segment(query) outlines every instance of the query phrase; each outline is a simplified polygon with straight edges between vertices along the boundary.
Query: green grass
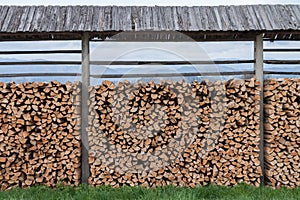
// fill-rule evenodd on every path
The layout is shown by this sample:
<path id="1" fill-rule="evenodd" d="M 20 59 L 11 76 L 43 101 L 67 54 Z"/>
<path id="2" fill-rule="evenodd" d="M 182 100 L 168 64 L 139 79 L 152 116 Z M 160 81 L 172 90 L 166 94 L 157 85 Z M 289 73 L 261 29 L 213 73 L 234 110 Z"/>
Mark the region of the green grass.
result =
<path id="1" fill-rule="evenodd" d="M 12 190 L 0 192 L 0 200 L 57 200 L 61 199 L 66 200 L 88 200 L 105 199 L 109 200 L 118 199 L 141 199 L 146 200 L 167 199 L 174 200 L 178 199 L 182 200 L 186 199 L 187 200 L 198 199 L 196 200 L 207 199 L 216 200 L 221 199 L 232 200 L 230 199 L 247 200 L 287 200 L 291 199 L 296 200 L 300 200 L 300 188 L 292 189 L 283 188 L 275 190 L 267 187 L 262 187 L 256 188 L 245 184 L 241 184 L 234 187 L 209 186 L 193 188 L 179 188 L 170 186 L 150 189 L 139 187 L 128 187 L 114 188 L 103 186 L 94 188 L 86 185 L 81 185 L 79 188 L 58 186 L 53 189 L 43 186 L 32 187 L 27 189 L 22 189 L 16 188 Z"/>

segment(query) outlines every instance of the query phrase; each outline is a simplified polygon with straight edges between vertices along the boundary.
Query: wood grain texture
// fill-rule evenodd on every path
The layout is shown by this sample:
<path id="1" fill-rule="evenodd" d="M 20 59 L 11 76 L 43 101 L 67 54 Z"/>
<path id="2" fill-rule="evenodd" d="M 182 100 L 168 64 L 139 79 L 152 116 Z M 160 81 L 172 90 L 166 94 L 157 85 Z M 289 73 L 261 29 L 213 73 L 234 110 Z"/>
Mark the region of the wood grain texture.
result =
<path id="1" fill-rule="evenodd" d="M 211 6 L 193 7 L 167 6 L 163 7 L 157 6 L 153 7 L 133 6 L 128 6 L 124 7 L 118 6 L 48 6 L 1 6 L 0 30 L 5 33 L 24 32 L 48 32 L 55 31 L 59 32 L 70 31 L 130 31 L 135 30 L 142 31 L 149 30 L 166 31 L 170 30 L 177 31 L 241 31 L 254 30 L 258 31 L 267 30 L 299 30 L 300 23 L 298 14 L 300 9 L 300 5 L 249 5 L 245 6 Z M 31 29 L 27 26 L 32 23 Z"/>
<path id="2" fill-rule="evenodd" d="M 85 33 L 84 33 L 82 37 L 82 64 L 81 68 L 82 70 L 81 77 L 82 75 L 81 96 L 81 130 L 82 152 L 81 156 L 82 168 L 82 183 L 87 183 L 88 181 L 89 173 L 88 152 L 89 148 L 88 139 L 87 129 L 88 125 L 88 106 L 87 104 L 89 97 L 88 87 L 90 86 L 90 52 L 89 39 L 89 35 Z"/>

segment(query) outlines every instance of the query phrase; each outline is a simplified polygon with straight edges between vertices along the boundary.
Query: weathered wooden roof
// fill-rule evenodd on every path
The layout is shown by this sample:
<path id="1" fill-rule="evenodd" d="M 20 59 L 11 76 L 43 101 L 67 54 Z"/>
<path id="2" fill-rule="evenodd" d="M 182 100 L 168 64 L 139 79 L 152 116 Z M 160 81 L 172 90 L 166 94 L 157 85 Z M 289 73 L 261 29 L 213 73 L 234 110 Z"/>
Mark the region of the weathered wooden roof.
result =
<path id="1" fill-rule="evenodd" d="M 214 34 L 214 37 L 224 38 L 231 37 L 243 37 L 247 38 L 247 33 L 260 32 L 265 32 L 267 37 L 273 38 L 299 39 L 300 23 L 300 5 L 244 5 L 242 6 L 207 6 L 181 7 L 177 6 L 171 7 L 162 7 L 158 6 L 152 7 L 128 6 L 124 7 L 118 6 L 0 6 L 0 39 L 5 40 L 10 38 L 23 36 L 30 37 L 50 37 L 49 33 L 51 33 L 51 37 L 65 38 L 74 39 L 76 33 L 80 33 L 85 31 L 93 33 L 100 36 L 107 35 L 123 31 L 177 31 L 188 33 L 192 36 L 196 37 L 206 37 Z"/>

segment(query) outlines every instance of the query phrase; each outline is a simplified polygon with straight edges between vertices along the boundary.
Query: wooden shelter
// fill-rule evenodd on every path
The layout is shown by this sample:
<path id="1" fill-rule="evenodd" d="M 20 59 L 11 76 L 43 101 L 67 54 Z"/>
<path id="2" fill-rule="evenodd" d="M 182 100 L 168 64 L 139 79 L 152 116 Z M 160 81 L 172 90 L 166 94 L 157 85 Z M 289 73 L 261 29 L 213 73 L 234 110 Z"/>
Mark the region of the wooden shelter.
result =
<path id="1" fill-rule="evenodd" d="M 300 40 L 300 5 L 249 5 L 245 6 L 224 6 L 164 7 L 156 6 L 152 7 L 130 6 L 123 7 L 117 6 L 0 6 L 0 41 L 26 41 L 49 40 L 82 40 L 82 50 L 59 51 L 37 51 L 33 52 L 17 51 L 0 51 L 0 54 L 19 54 L 38 53 L 43 54 L 50 53 L 82 53 L 82 62 L 23 62 L 9 63 L 0 61 L 0 65 L 33 64 L 82 64 L 82 102 L 88 102 L 88 87 L 90 83 L 90 74 L 89 45 L 91 40 L 97 40 L 104 41 L 121 32 L 126 33 L 126 38 L 119 38 L 119 40 L 134 41 L 181 41 L 182 38 L 173 37 L 168 32 L 177 31 L 186 35 L 196 41 L 253 41 L 255 45 L 254 54 L 254 60 L 246 61 L 215 61 L 215 63 L 254 63 L 255 75 L 263 87 L 263 63 L 290 63 L 299 64 L 300 61 L 293 61 L 263 60 L 263 40 Z M 89 170 L 88 161 L 88 143 L 86 130 L 88 111 L 87 104 L 82 104 L 82 141 L 83 145 L 82 160 L 82 181 L 87 182 Z M 113 63 L 117 65 L 132 64 L 134 62 L 123 62 Z M 299 51 L 299 49 L 282 49 L 280 51 Z M 263 122 L 261 123 L 261 138 L 263 138 Z M 163 61 L 158 63 L 173 65 L 175 62 L 168 63 Z M 147 32 L 151 33 L 148 39 L 144 37 Z M 210 62 L 201 61 L 194 63 L 205 64 Z M 261 105 L 263 105 L 263 92 L 261 92 Z M 108 61 L 95 64 L 108 64 L 112 61 Z M 263 121 L 263 112 L 261 108 L 261 121 Z M 263 148 L 263 139 L 261 139 L 261 151 Z M 146 61 L 138 64 L 144 64 L 151 63 Z M 259 159 L 263 160 L 263 151 Z M 268 49 L 264 51 L 276 51 Z"/>

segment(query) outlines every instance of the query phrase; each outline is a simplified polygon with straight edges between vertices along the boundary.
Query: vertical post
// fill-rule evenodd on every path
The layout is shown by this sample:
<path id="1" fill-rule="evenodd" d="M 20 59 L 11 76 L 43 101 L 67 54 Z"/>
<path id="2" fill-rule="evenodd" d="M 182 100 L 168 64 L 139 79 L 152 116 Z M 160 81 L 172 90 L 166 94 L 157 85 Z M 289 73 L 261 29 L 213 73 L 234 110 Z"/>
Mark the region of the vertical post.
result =
<path id="1" fill-rule="evenodd" d="M 88 87 L 90 84 L 90 62 L 89 41 L 89 34 L 87 33 L 83 33 L 82 38 L 82 67 L 81 65 L 82 71 L 82 77 L 81 98 L 81 131 L 82 153 L 82 160 L 81 164 L 82 172 L 82 177 L 81 182 L 84 183 L 88 183 L 89 171 L 88 153 L 89 147 L 87 129 L 86 131 L 88 124 L 88 107 L 87 103 L 89 96 L 88 91 Z"/>
<path id="2" fill-rule="evenodd" d="M 260 153 L 259 158 L 260 160 L 262 172 L 261 183 L 263 186 L 264 182 L 264 177 L 265 173 L 264 166 L 264 107 L 263 109 L 264 103 L 264 98 L 263 96 L 264 92 L 263 90 L 264 86 L 264 82 L 263 63 L 263 35 L 261 34 L 256 36 L 254 43 L 254 57 L 255 63 L 254 67 L 255 71 L 255 75 L 256 79 L 260 82 L 260 89 L 261 87 L 260 96 L 260 145 L 259 143 Z"/>

